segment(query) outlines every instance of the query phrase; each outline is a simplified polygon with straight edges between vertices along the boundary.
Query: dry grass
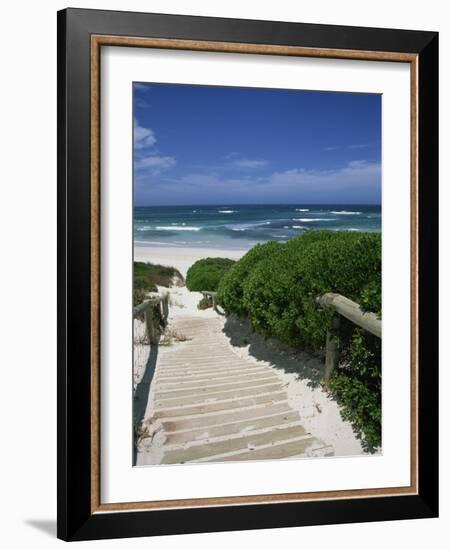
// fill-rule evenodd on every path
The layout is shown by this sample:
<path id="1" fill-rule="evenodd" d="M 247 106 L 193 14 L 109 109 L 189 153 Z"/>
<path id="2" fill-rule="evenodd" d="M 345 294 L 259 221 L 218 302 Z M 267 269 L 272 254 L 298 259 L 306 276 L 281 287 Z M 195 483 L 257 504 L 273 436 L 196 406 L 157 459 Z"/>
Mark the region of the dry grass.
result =
<path id="1" fill-rule="evenodd" d="M 199 302 L 197 306 L 197 309 L 201 310 L 205 310 L 213 307 L 212 304 L 212 299 L 209 297 L 204 296 Z"/>
<path id="2" fill-rule="evenodd" d="M 171 346 L 175 342 L 184 342 L 190 340 L 187 336 L 179 332 L 172 329 L 167 329 L 163 334 L 159 343 L 160 346 Z"/>
<path id="3" fill-rule="evenodd" d="M 142 332 L 144 333 L 136 334 L 134 336 L 134 340 L 133 338 L 134 345 L 149 345 L 149 343 L 148 336 L 146 332 Z"/>

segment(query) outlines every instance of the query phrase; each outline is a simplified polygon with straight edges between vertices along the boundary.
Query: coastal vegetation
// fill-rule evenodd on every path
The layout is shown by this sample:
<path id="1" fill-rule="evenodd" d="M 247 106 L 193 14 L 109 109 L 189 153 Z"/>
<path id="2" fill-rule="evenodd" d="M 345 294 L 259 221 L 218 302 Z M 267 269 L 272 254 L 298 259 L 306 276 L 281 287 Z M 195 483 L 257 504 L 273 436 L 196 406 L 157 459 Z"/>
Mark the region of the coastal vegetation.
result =
<path id="1" fill-rule="evenodd" d="M 157 286 L 162 286 L 166 287 L 177 286 L 184 283 L 184 280 L 177 268 L 144 262 L 139 262 L 135 261 L 133 272 L 133 305 L 135 306 L 142 302 L 148 293 L 157 291 Z"/>
<path id="2" fill-rule="evenodd" d="M 249 319 L 254 330 L 267 337 L 274 337 L 294 347 L 311 352 L 322 352 L 327 332 L 332 330 L 332 312 L 317 305 L 317 297 L 327 292 L 339 293 L 356 302 L 366 311 L 373 311 L 381 318 L 381 237 L 379 233 L 317 231 L 310 231 L 290 240 L 284 244 L 269 242 L 254 247 L 225 273 L 218 284 L 218 300 L 227 314 L 232 313 Z M 381 445 L 381 344 L 380 340 L 342 319 L 338 337 L 341 353 L 339 367 L 335 369 L 328 383 L 328 389 L 342 406 L 341 413 L 361 435 L 365 447 L 370 451 Z"/>
<path id="3" fill-rule="evenodd" d="M 187 272 L 186 281 L 186 285 L 189 290 L 198 292 L 205 291 L 216 291 L 222 278 L 235 263 L 233 260 L 226 258 L 213 258 L 209 257 L 204 259 L 199 260 L 192 265 Z"/>
<path id="4" fill-rule="evenodd" d="M 221 284 L 218 287 L 218 300 L 228 313 L 234 313 L 241 317 L 248 316 L 249 312 L 244 301 L 244 286 L 247 279 L 259 263 L 270 256 L 281 250 L 283 245 L 274 241 L 270 241 L 264 244 L 257 244 L 251 249 L 229 269 L 221 280 Z"/>

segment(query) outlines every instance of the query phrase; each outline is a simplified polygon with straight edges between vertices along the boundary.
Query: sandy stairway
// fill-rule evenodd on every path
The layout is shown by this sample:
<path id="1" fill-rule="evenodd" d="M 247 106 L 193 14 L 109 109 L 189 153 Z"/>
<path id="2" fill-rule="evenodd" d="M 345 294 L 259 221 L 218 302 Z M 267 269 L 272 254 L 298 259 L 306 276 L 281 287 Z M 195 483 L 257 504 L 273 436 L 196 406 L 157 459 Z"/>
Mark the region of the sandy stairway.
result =
<path id="1" fill-rule="evenodd" d="M 146 435 L 140 442 L 137 458 L 137 465 L 154 464 L 169 464 L 195 462 L 215 462 L 285 458 L 299 456 L 330 455 L 332 450 L 305 430 L 298 412 L 293 410 L 288 403 L 288 396 L 278 371 L 265 362 L 243 359 L 234 352 L 222 330 L 222 321 L 217 318 L 179 317 L 173 320 L 172 328 L 186 336 L 188 340 L 160 351 L 150 390 L 150 398 L 143 425 Z"/>

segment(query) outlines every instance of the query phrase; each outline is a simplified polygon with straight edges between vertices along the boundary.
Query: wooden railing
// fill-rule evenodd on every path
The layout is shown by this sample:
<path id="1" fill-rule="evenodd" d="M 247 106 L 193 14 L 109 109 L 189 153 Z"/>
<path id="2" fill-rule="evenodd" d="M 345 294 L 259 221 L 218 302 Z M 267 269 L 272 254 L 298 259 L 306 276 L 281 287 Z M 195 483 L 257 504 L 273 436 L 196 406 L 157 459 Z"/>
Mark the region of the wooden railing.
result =
<path id="1" fill-rule="evenodd" d="M 211 302 L 213 308 L 215 309 L 215 308 L 217 304 L 217 293 L 213 291 L 201 291 L 202 295 L 208 300 Z"/>
<path id="2" fill-rule="evenodd" d="M 211 304 L 213 309 L 220 315 L 224 315 L 224 312 L 219 310 L 217 306 L 217 292 L 213 291 L 201 291 L 205 299 L 209 300 Z"/>
<path id="3" fill-rule="evenodd" d="M 157 295 L 151 295 L 140 304 L 133 308 L 133 317 L 135 318 L 143 315 L 148 339 L 150 344 L 157 344 L 159 341 L 161 329 L 166 326 L 169 313 L 169 294 L 167 291 L 166 293 Z"/>
<path id="4" fill-rule="evenodd" d="M 327 293 L 317 298 L 317 302 L 324 308 L 335 310 L 336 314 L 333 318 L 333 326 L 332 331 L 327 332 L 326 345 L 325 374 L 324 378 L 328 379 L 333 369 L 337 366 L 339 359 L 339 351 L 338 338 L 340 322 L 340 316 L 344 317 L 363 329 L 380 338 L 382 337 L 382 325 L 381 321 L 374 313 L 368 312 L 363 312 L 359 304 L 339 294 L 331 293 Z"/>

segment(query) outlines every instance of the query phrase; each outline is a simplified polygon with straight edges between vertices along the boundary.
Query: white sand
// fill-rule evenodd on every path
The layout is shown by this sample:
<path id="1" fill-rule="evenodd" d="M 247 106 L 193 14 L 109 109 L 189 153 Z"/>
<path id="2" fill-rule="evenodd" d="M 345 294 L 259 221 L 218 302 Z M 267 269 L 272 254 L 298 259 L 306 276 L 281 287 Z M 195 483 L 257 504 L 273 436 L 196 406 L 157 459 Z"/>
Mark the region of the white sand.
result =
<path id="1" fill-rule="evenodd" d="M 365 454 L 360 441 L 356 436 L 349 422 L 343 420 L 340 414 L 338 404 L 329 396 L 320 383 L 324 373 L 324 366 L 322 358 L 313 356 L 285 345 L 273 339 L 265 338 L 251 331 L 249 323 L 232 315 L 227 318 L 224 330 L 235 353 L 245 359 L 261 364 L 268 364 L 274 367 L 284 382 L 288 395 L 289 404 L 294 410 L 298 411 L 305 429 L 327 445 L 333 447 L 335 456 L 352 456 Z"/>
<path id="2" fill-rule="evenodd" d="M 225 250 L 202 248 L 183 248 L 174 246 L 168 247 L 144 245 L 134 246 L 134 259 L 137 261 L 145 261 L 158 264 L 175 267 L 185 276 L 187 271 L 192 264 L 200 259 L 210 257 L 223 257 L 237 260 L 244 255 L 246 251 L 233 249 Z"/>

